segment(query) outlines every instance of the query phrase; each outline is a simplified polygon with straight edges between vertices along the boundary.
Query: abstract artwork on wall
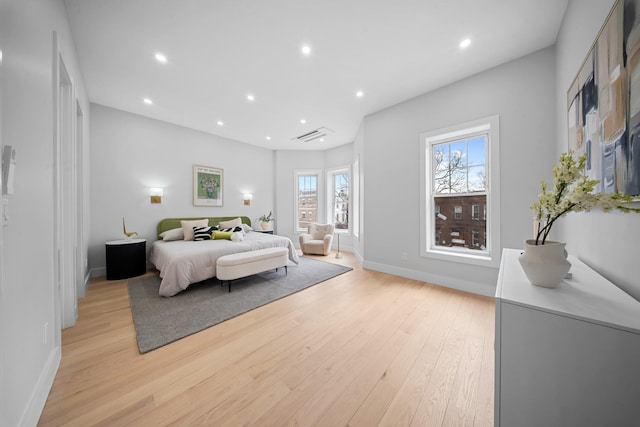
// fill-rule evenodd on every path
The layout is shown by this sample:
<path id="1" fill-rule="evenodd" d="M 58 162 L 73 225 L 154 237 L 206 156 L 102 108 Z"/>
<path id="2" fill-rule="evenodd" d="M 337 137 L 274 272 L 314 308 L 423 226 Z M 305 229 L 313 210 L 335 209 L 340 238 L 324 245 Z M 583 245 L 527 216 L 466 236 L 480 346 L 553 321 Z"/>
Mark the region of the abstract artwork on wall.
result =
<path id="1" fill-rule="evenodd" d="M 198 165 L 193 165 L 193 202 L 194 206 L 202 206 L 219 207 L 223 206 L 223 169 L 213 167 Z"/>
<path id="2" fill-rule="evenodd" d="M 617 0 L 567 94 L 569 147 L 577 156 L 587 153 L 587 176 L 600 181 L 597 190 L 608 193 L 616 192 L 631 195 L 640 195 L 640 0 Z"/>

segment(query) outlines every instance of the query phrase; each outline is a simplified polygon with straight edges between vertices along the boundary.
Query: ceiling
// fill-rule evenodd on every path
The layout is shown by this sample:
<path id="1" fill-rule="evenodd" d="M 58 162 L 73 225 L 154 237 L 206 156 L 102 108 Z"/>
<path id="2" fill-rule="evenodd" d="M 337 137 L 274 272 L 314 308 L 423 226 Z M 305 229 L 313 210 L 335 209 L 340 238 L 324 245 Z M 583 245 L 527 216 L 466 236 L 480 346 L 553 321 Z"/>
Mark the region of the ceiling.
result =
<path id="1" fill-rule="evenodd" d="M 64 0 L 90 102 L 199 130 L 270 149 L 325 149 L 352 142 L 364 116 L 545 47 L 554 44 L 568 0 L 150 0 Z M 307 142 L 292 139 L 322 127 L 329 129 L 326 137 Z M 153 57 L 160 51 L 168 60 L 162 64 Z M 472 44 L 462 50 L 458 44 L 468 37 Z M 312 48 L 307 57 L 301 51 L 303 44 Z M 144 104 L 143 98 L 149 98 L 154 104 Z"/>

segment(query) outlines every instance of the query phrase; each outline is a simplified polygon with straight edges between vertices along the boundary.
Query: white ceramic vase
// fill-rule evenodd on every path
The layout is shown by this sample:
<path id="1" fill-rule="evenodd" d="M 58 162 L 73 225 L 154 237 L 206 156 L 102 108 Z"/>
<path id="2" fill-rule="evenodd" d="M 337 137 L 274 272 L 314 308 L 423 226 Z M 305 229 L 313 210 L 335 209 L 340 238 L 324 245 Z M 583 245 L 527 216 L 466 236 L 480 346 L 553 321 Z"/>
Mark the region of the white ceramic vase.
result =
<path id="1" fill-rule="evenodd" d="M 525 249 L 523 254 L 519 257 L 519 261 L 529 281 L 534 285 L 550 288 L 554 288 L 563 281 L 571 266 L 570 262 L 567 259 L 567 253 L 565 249 L 565 243 L 551 241 L 547 241 L 544 245 L 536 245 L 534 240 L 525 240 Z"/>
<path id="2" fill-rule="evenodd" d="M 262 220 L 261 225 L 262 230 L 270 230 L 271 228 L 271 224 L 272 223 L 263 221 Z"/>

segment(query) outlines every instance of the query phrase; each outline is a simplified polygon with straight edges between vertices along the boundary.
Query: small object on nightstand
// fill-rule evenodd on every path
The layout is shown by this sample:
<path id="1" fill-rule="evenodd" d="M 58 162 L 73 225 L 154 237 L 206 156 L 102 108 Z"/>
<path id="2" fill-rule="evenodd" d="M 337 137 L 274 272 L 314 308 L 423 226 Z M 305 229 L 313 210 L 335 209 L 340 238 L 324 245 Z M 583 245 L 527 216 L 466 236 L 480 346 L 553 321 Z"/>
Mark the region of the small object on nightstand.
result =
<path id="1" fill-rule="evenodd" d="M 255 233 L 256 232 L 267 234 L 274 234 L 274 230 L 272 229 L 268 230 L 264 230 L 254 229 Z"/>
<path id="2" fill-rule="evenodd" d="M 106 280 L 112 280 L 125 279 L 141 275 L 146 272 L 146 239 L 136 239 L 126 238 L 128 239 L 117 240 L 106 242 L 105 246 L 106 254 Z"/>
<path id="3" fill-rule="evenodd" d="M 123 232 L 127 238 L 131 238 L 133 235 L 137 235 L 137 232 L 134 231 L 132 232 L 127 231 L 124 217 L 122 218 Z"/>

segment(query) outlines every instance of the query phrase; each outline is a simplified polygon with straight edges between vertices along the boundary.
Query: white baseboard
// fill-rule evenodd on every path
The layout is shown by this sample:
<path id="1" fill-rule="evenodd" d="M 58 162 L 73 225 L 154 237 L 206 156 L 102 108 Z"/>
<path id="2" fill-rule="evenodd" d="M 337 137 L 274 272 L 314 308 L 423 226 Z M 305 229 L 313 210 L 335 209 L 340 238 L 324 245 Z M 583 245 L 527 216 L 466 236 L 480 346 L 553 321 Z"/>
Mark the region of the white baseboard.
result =
<path id="1" fill-rule="evenodd" d="M 92 272 L 90 271 L 89 270 L 85 276 L 84 281 L 84 285 L 85 293 L 86 295 L 86 290 L 88 289 L 91 277 L 92 277 Z"/>
<path id="2" fill-rule="evenodd" d="M 19 426 L 31 427 L 37 425 L 45 405 L 61 360 L 61 348 L 56 346 L 51 352 L 42 370 L 20 421 Z"/>
<path id="3" fill-rule="evenodd" d="M 364 268 L 424 282 L 472 293 L 491 297 L 495 297 L 496 284 L 488 284 L 468 281 L 421 271 L 368 261 L 364 261 L 363 266 Z"/>
<path id="4" fill-rule="evenodd" d="M 102 277 L 106 276 L 106 267 L 101 267 L 97 268 L 91 269 L 90 273 L 90 277 Z"/>
<path id="5" fill-rule="evenodd" d="M 353 250 L 352 252 L 355 256 L 360 265 L 363 266 L 364 264 L 364 260 L 360 253 L 356 250 Z"/>

